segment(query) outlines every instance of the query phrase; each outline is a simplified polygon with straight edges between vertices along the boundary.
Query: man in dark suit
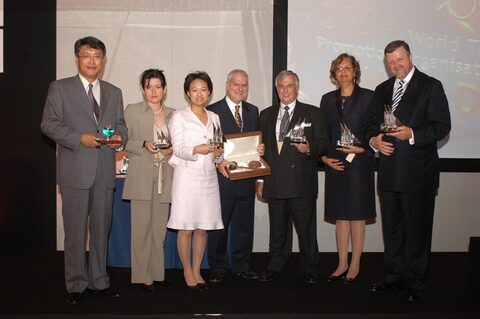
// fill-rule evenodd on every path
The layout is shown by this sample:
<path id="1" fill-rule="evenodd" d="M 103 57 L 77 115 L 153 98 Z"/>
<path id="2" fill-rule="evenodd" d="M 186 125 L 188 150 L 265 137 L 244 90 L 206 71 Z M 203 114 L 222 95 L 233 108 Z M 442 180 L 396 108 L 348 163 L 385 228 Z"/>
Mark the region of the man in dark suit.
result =
<path id="1" fill-rule="evenodd" d="M 222 282 L 225 275 L 230 269 L 241 278 L 250 279 L 258 279 L 258 275 L 251 269 L 250 260 L 253 246 L 254 224 L 255 189 L 255 178 L 231 181 L 223 175 L 220 168 L 218 174 L 224 229 L 208 232 L 208 258 L 210 269 L 209 281 L 216 283 Z M 226 97 L 206 108 L 218 114 L 223 134 L 229 134 L 258 130 L 258 108 L 246 101 L 248 94 L 248 75 L 244 70 L 235 69 L 228 73 L 226 84 Z M 228 251 L 228 245 L 229 231 L 230 233 L 230 247 L 231 263 Z"/>
<path id="2" fill-rule="evenodd" d="M 316 205 L 318 189 L 318 181 L 317 166 L 318 158 L 326 151 L 327 141 L 326 129 L 323 117 L 318 107 L 302 103 L 297 100 L 299 88 L 299 80 L 297 75 L 289 70 L 284 70 L 277 75 L 275 83 L 280 103 L 263 110 L 260 114 L 260 128 L 265 146 L 265 153 L 264 158 L 271 167 L 271 175 L 265 177 L 263 182 L 257 182 L 257 192 L 259 196 L 268 200 L 270 227 L 269 250 L 270 255 L 267 269 L 260 277 L 260 281 L 270 281 L 277 278 L 291 255 L 292 247 L 292 220 L 297 232 L 300 252 L 300 269 L 306 283 L 316 283 L 318 279 L 318 265 L 319 261 L 316 222 Z M 298 123 L 304 123 L 305 144 L 291 144 L 288 132 Z"/>
<path id="3" fill-rule="evenodd" d="M 427 273 L 430 255 L 435 197 L 439 184 L 439 160 L 437 150 L 437 142 L 449 134 L 451 126 L 448 102 L 441 82 L 421 72 L 413 65 L 411 52 L 407 43 L 399 39 L 388 44 L 384 51 L 386 64 L 393 77 L 377 86 L 374 95 L 374 103 L 376 115 L 367 131 L 367 136 L 373 149 L 379 152 L 378 186 L 380 199 L 385 250 L 384 263 L 385 281 L 371 286 L 371 292 L 384 293 L 393 289 L 406 287 L 406 301 L 416 301 L 423 298 L 427 282 Z M 379 123 L 384 123 L 384 109 L 387 104 L 394 110 L 394 114 L 400 124 L 395 131 L 383 134 L 379 129 Z"/>
<path id="4" fill-rule="evenodd" d="M 106 269 L 107 243 L 111 223 L 113 199 L 113 192 L 115 185 L 115 149 L 124 146 L 127 140 L 127 130 L 124 119 L 122 94 L 120 89 L 97 78 L 104 68 L 106 49 L 104 43 L 93 37 L 86 37 L 76 41 L 74 47 L 75 59 L 79 75 L 51 82 L 46 100 L 41 125 L 42 132 L 58 144 L 57 169 L 57 178 L 62 199 L 62 211 L 65 235 L 64 248 L 66 290 L 68 294 L 67 300 L 68 304 L 78 304 L 84 291 L 111 297 L 119 297 L 118 293 L 110 288 L 110 281 Z M 106 138 L 102 134 L 103 128 L 109 126 L 115 130 L 108 144 L 101 141 Z M 89 255 L 87 263 L 85 251 L 86 233 L 88 221 L 89 236 Z"/>

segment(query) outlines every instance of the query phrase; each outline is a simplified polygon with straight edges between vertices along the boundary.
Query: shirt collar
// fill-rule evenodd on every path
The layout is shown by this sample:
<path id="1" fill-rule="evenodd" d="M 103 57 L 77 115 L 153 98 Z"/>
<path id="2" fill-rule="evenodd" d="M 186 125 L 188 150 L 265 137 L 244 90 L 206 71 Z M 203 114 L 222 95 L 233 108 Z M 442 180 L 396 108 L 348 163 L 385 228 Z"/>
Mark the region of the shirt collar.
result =
<path id="1" fill-rule="evenodd" d="M 235 112 L 235 106 L 238 105 L 240 106 L 239 110 L 243 109 L 242 108 L 242 100 L 241 102 L 237 104 L 231 100 L 228 96 L 228 94 L 225 98 L 226 101 L 228 106 L 232 112 Z"/>
<path id="2" fill-rule="evenodd" d="M 79 73 L 79 77 L 85 89 L 88 90 L 88 85 L 91 83 L 88 80 Z M 97 79 L 90 84 L 93 84 L 93 89 L 97 89 L 95 88 L 99 85 L 99 81 L 97 77 Z"/>
<path id="3" fill-rule="evenodd" d="M 292 114 L 292 113 L 296 105 L 296 98 L 292 103 L 288 104 L 289 108 L 288 112 L 290 113 L 288 114 Z M 284 109 L 284 108 L 286 105 L 281 102 L 280 103 L 280 107 L 282 113 Z"/>
<path id="4" fill-rule="evenodd" d="M 403 80 L 405 83 L 406 86 L 410 81 L 413 76 L 413 74 L 415 70 L 415 65 Z M 401 80 L 397 78 L 395 81 L 395 85 L 399 85 L 398 84 Z"/>

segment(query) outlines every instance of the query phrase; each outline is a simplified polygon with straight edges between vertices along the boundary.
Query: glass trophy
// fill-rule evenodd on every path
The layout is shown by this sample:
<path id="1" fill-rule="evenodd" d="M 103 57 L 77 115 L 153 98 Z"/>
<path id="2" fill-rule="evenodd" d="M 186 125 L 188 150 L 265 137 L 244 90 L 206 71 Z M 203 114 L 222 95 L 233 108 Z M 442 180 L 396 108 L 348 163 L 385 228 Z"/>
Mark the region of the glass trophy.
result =
<path id="1" fill-rule="evenodd" d="M 341 133 L 340 140 L 337 140 L 337 146 L 343 147 L 348 146 L 356 145 L 360 145 L 360 142 L 351 131 L 347 126 L 346 124 L 342 123 L 340 123 L 340 127 Z"/>
<path id="2" fill-rule="evenodd" d="M 398 126 L 398 122 L 394 114 L 393 115 L 393 111 L 389 105 L 385 105 L 384 112 L 384 121 L 385 122 L 380 125 L 381 132 L 385 133 L 394 132 L 396 131 Z"/>
<path id="3" fill-rule="evenodd" d="M 310 127 L 311 123 L 306 123 L 304 118 L 303 121 L 300 117 L 299 119 L 292 129 L 284 136 L 290 138 L 290 145 L 299 144 L 307 144 L 307 140 L 305 135 L 304 132 L 305 127 Z"/>
<path id="4" fill-rule="evenodd" d="M 110 124 L 108 125 L 107 125 L 102 129 L 102 133 L 106 138 L 107 141 L 109 141 L 111 137 L 112 137 L 114 133 L 114 129 L 112 125 Z"/>
<path id="5" fill-rule="evenodd" d="M 114 132 L 114 129 L 112 125 L 110 123 L 109 125 L 105 125 L 102 130 L 102 134 L 105 136 L 105 139 L 100 139 L 97 141 L 101 144 L 114 144 L 121 143 L 118 141 L 109 139 L 113 136 Z"/>
<path id="6" fill-rule="evenodd" d="M 208 140 L 209 144 L 214 146 L 217 148 L 223 148 L 224 146 L 224 136 L 220 126 L 216 126 L 214 123 L 213 138 Z"/>
<path id="7" fill-rule="evenodd" d="M 163 131 L 158 132 L 158 130 L 156 133 L 157 137 L 156 141 L 154 143 L 155 150 L 161 150 L 168 149 L 170 146 L 171 148 L 171 142 L 168 136 L 163 133 Z"/>
<path id="8" fill-rule="evenodd" d="M 295 125 L 291 130 L 289 134 L 286 135 L 290 137 L 290 143 L 291 145 L 296 144 L 306 144 L 307 142 L 306 137 L 304 134 L 305 121 L 300 118 Z"/>
<path id="9" fill-rule="evenodd" d="M 120 173 L 121 175 L 125 175 L 127 172 L 128 167 L 129 163 L 129 158 L 125 156 L 123 156 L 121 170 L 120 168 Z"/>

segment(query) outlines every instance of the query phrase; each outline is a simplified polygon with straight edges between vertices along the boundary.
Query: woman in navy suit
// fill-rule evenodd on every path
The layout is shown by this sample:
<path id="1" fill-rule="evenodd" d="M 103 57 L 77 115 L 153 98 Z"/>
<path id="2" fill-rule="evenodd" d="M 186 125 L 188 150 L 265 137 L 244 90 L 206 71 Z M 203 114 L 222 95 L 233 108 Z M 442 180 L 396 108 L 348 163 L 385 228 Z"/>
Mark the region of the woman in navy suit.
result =
<path id="1" fill-rule="evenodd" d="M 336 228 L 336 238 L 339 260 L 337 268 L 330 276 L 328 280 L 332 282 L 343 280 L 344 284 L 353 284 L 358 276 L 360 268 L 360 259 L 363 248 L 365 233 L 365 220 L 376 218 L 375 205 L 374 178 L 374 157 L 365 139 L 364 134 L 371 112 L 373 92 L 358 86 L 361 74 L 359 63 L 353 56 L 343 53 L 332 61 L 330 71 L 330 80 L 339 88 L 324 95 L 319 106 L 325 117 L 329 141 L 327 155 L 321 158 L 325 166 L 325 219 L 335 220 Z M 341 138 L 341 126 L 348 128 L 355 137 L 352 145 L 337 145 Z M 352 244 L 352 257 L 349 265 L 348 261 L 348 249 L 350 237 Z"/>

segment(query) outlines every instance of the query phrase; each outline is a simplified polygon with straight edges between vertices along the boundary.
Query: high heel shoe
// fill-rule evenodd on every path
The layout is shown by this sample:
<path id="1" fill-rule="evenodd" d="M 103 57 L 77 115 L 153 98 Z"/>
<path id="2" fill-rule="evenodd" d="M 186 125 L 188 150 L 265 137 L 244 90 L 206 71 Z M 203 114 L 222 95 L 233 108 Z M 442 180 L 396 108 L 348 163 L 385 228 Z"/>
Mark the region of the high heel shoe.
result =
<path id="1" fill-rule="evenodd" d="M 352 278 L 353 277 L 345 277 L 344 280 L 344 284 L 347 285 L 351 285 L 355 284 L 359 276 L 359 274 L 356 275 L 356 276 Z"/>
<path id="2" fill-rule="evenodd" d="M 199 284 L 193 285 L 195 286 L 189 286 L 187 283 L 186 287 L 188 290 L 193 291 L 204 291 L 204 288 Z"/>
<path id="3" fill-rule="evenodd" d="M 348 271 L 348 269 L 344 271 L 344 272 L 337 276 L 335 275 L 330 275 L 330 277 L 326 280 L 329 282 L 335 282 L 339 281 L 345 277 Z"/>

